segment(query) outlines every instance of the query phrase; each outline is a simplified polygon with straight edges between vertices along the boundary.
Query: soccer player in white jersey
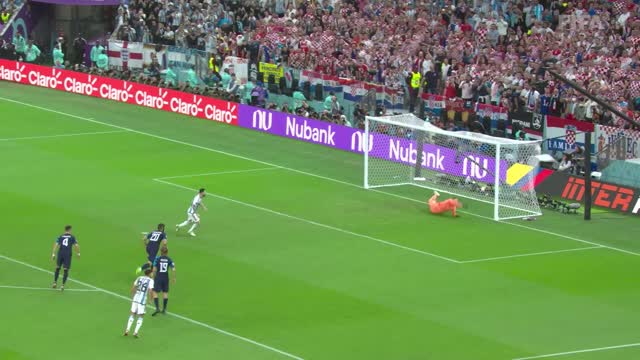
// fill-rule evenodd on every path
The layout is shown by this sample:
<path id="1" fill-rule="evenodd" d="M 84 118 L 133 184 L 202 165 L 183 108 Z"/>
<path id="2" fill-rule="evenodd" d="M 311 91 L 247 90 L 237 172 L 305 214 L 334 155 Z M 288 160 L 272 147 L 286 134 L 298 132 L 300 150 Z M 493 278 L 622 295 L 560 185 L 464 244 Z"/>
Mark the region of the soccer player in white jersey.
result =
<path id="1" fill-rule="evenodd" d="M 145 276 L 139 276 L 135 281 L 131 289 L 132 297 L 132 303 L 131 310 L 124 336 L 128 336 L 132 325 L 137 314 L 137 321 L 133 336 L 137 338 L 138 334 L 143 322 L 143 317 L 145 313 L 147 301 L 151 294 L 154 286 L 154 280 L 149 276 L 153 273 L 152 269 L 145 269 Z"/>
<path id="2" fill-rule="evenodd" d="M 194 231 L 200 223 L 200 219 L 198 214 L 198 210 L 200 206 L 206 211 L 208 210 L 202 201 L 206 194 L 205 189 L 201 188 L 196 195 L 193 200 L 191 205 L 187 211 L 187 220 L 180 224 L 176 225 L 176 231 L 179 231 L 179 229 L 190 224 L 192 224 L 191 228 L 188 231 L 189 235 L 196 236 Z"/>

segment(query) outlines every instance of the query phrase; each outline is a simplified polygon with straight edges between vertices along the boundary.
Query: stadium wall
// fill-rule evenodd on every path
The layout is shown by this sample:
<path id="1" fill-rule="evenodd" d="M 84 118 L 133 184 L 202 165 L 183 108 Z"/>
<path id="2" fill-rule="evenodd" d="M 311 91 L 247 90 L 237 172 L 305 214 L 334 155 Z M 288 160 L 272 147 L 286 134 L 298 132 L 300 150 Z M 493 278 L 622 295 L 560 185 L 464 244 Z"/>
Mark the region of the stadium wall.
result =
<path id="1" fill-rule="evenodd" d="M 84 73 L 0 59 L 0 80 L 10 81 L 27 85 L 38 86 L 77 94 L 122 102 L 205 119 L 275 135 L 313 143 L 354 153 L 363 153 L 364 147 L 363 131 L 342 125 L 299 117 L 289 114 L 250 106 L 198 95 Z M 391 161 L 412 164 L 416 162 L 415 145 L 411 140 L 381 134 L 372 134 L 369 140 L 369 147 L 381 142 L 388 145 L 388 151 L 382 156 Z M 463 167 L 448 150 L 435 147 L 425 150 L 430 154 L 434 154 L 437 161 L 422 163 L 425 168 L 458 176 L 477 173 Z M 553 180 L 559 177 L 554 175 L 543 180 L 539 175 L 535 184 L 519 184 L 523 186 L 545 186 L 541 191 L 561 196 L 558 187 L 564 187 L 564 183 Z M 480 161 L 487 163 L 487 168 L 493 168 L 495 164 L 493 159 L 479 154 L 471 154 Z M 472 176 L 476 181 L 493 182 L 492 174 L 482 173 Z M 546 131 L 554 130 L 557 126 L 557 132 L 563 134 L 573 127 L 567 127 L 563 124 L 544 127 Z M 510 170 L 506 163 L 501 165 L 501 178 L 505 180 Z M 630 157 L 638 149 L 636 136 L 631 143 Z M 595 126 L 596 137 L 608 130 L 603 127 Z M 579 134 L 574 142 L 580 144 Z M 566 150 L 567 146 L 562 146 L 562 150 Z M 425 161 L 429 156 L 422 156 Z"/>
<path id="2" fill-rule="evenodd" d="M 203 96 L 84 73 L 12 61 L 0 60 L 0 80 L 8 81 L 121 102 L 196 117 L 321 145 L 354 153 L 363 153 L 364 142 L 362 130 L 332 123 L 299 117 L 290 114 L 253 107 Z M 468 162 L 457 161 L 455 151 L 433 145 L 423 157 L 423 167 L 437 171 L 464 177 L 469 176 L 475 180 L 490 183 L 494 181 L 492 173 L 472 171 Z M 416 144 L 408 139 L 381 134 L 372 134 L 369 140 L 369 147 L 376 143 L 383 143 L 389 150 L 381 156 L 390 161 L 415 165 L 416 157 Z M 495 168 L 495 159 L 481 154 L 469 154 L 489 168 Z M 504 180 L 507 175 L 508 165 L 503 161 L 500 177 Z"/>
<path id="3" fill-rule="evenodd" d="M 592 205 L 602 208 L 631 215 L 640 216 L 640 189 L 626 186 L 622 186 L 606 182 L 592 180 Z M 536 184 L 535 189 L 538 194 L 545 194 L 562 199 L 569 202 L 584 203 L 585 187 L 585 181 L 583 177 L 578 177 L 561 172 L 552 172 L 547 170 L 543 180 Z"/>

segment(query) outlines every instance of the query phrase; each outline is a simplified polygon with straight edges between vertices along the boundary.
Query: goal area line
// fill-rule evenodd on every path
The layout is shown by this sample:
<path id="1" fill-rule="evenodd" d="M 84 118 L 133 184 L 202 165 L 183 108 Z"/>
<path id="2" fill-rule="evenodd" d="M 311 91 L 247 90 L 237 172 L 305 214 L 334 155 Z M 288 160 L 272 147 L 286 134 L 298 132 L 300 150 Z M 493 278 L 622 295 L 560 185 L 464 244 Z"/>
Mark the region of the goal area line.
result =
<path id="1" fill-rule="evenodd" d="M 365 189 L 374 189 L 394 187 L 403 186 L 412 186 L 420 188 L 433 190 L 441 193 L 445 193 L 453 196 L 491 205 L 491 206 L 495 206 L 495 203 L 491 201 L 472 197 L 464 195 L 465 194 L 455 193 L 449 190 L 445 190 L 441 188 L 419 184 L 411 182 L 405 182 L 403 183 L 399 183 L 379 185 L 371 185 L 365 186 Z M 508 217 L 501 217 L 499 221 L 526 217 L 527 216 L 540 216 L 543 214 L 540 212 L 536 212 L 524 209 L 522 209 L 502 204 L 498 204 L 499 207 L 507 208 L 518 211 L 527 213 L 530 215 L 523 215 Z M 482 214 L 474 214 L 480 216 Z M 469 212 L 468 210 L 465 212 Z"/>

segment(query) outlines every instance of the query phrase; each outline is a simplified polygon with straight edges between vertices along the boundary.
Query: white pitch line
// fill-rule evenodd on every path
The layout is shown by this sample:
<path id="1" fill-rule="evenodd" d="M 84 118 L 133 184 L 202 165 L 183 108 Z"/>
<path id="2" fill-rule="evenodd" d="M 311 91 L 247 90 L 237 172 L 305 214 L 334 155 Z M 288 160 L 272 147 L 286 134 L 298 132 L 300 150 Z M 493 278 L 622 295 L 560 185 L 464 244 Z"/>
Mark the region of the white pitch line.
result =
<path id="1" fill-rule="evenodd" d="M 182 141 L 129 128 L 71 114 L 7 98 L 0 97 L 1 100 L 66 116 L 73 118 L 139 134 L 199 149 L 216 153 L 265 165 L 325 180 L 360 189 L 364 188 L 360 185 L 356 184 L 324 176 L 295 169 L 239 155 L 203 146 Z M 640 256 L 640 253 L 630 251 L 577 238 L 537 228 L 510 222 L 501 222 L 499 223 L 518 227 L 541 233 L 596 246 L 601 246 L 609 249 L 636 256 Z M 379 190 L 371 189 L 371 191 L 416 202 L 423 203 L 423 201 Z M 469 215 L 495 222 L 493 219 L 485 216 L 464 212 Z"/>
<path id="2" fill-rule="evenodd" d="M 541 252 L 529 253 L 520 254 L 504 256 L 478 259 L 466 260 L 461 260 L 460 263 L 474 263 L 483 262 L 507 259 L 533 256 L 544 255 L 571 252 L 587 250 L 594 249 L 598 249 L 605 248 L 602 246 L 590 246 L 592 247 L 587 247 L 567 249 Z"/>
<path id="3" fill-rule="evenodd" d="M 22 140 L 30 140 L 45 139 L 56 138 L 71 137 L 80 136 L 97 135 L 106 134 L 123 133 L 128 131 L 122 130 L 118 130 L 116 131 L 90 132 L 65 134 L 51 135 L 36 136 L 26 137 L 4 138 L 0 138 L 0 142 L 6 142 Z"/>
<path id="4" fill-rule="evenodd" d="M 63 292 L 59 289 L 40 287 L 34 287 L 20 286 L 4 285 L 0 285 L 0 288 L 7 289 L 14 289 L 31 290 L 35 290 L 52 291 Z M 72 289 L 65 289 L 64 292 L 100 292 L 100 290 L 96 289 L 76 289 L 70 288 Z"/>
<path id="5" fill-rule="evenodd" d="M 305 223 L 339 232 L 350 235 L 370 240 L 390 246 L 398 248 L 412 252 L 437 258 L 450 262 L 459 263 L 457 260 L 420 250 L 370 236 L 354 232 L 340 228 L 299 217 L 277 211 L 252 204 L 230 198 L 209 192 L 206 195 L 230 202 L 248 207 L 290 219 L 296 220 Z M 179 188 L 191 191 L 195 191 L 197 190 L 185 186 L 158 179 L 154 179 L 154 181 Z"/>
<path id="6" fill-rule="evenodd" d="M 230 332 L 193 319 L 171 312 L 167 312 L 168 315 L 222 334 L 251 344 L 256 346 L 282 355 L 295 360 L 304 360 L 303 358 L 256 341 L 240 335 L 235 334 Z M 131 301 L 131 298 L 90 284 L 70 277 L 68 280 L 84 286 L 127 301 Z M 53 272 L 25 262 L 0 254 L 0 258 L 42 272 L 49 274 L 53 274 Z M 152 308 L 149 304 L 148 308 Z"/>
<path id="7" fill-rule="evenodd" d="M 640 343 L 631 343 L 633 344 L 628 344 L 596 348 L 580 350 L 571 351 L 558 353 L 541 355 L 528 357 L 517 358 L 512 360 L 527 360 L 547 358 L 564 356 L 568 355 L 584 353 L 595 352 L 609 350 L 627 348 L 632 347 L 636 347 L 640 346 Z"/>
<path id="8" fill-rule="evenodd" d="M 640 253 L 638 253 L 614 247 L 577 238 L 537 228 L 506 221 L 501 221 L 498 223 L 522 228 L 566 239 L 591 245 L 595 247 L 601 247 L 631 255 L 640 256 Z M 399 198 L 418 203 L 426 203 L 422 200 L 419 200 L 409 197 L 374 189 L 369 190 L 390 196 Z M 457 210 L 461 213 L 495 222 L 492 218 L 468 212 L 461 210 Z"/>
<path id="9" fill-rule="evenodd" d="M 225 171 L 205 173 L 201 174 L 185 175 L 173 176 L 156 178 L 159 180 L 186 178 L 202 176 L 208 176 L 223 175 L 230 174 L 247 173 L 274 170 L 283 169 L 280 167 L 267 167 L 263 168 L 258 168 L 241 170 L 237 170 Z"/>

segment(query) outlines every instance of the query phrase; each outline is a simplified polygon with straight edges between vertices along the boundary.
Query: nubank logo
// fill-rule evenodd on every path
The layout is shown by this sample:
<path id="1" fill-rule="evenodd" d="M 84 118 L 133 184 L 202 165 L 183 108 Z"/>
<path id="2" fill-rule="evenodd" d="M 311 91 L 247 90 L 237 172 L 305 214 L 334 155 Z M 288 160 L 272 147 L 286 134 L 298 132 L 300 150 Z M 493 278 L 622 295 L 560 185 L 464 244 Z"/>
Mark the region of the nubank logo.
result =
<path id="1" fill-rule="evenodd" d="M 296 118 L 287 116 L 286 123 L 286 135 L 307 141 L 310 141 L 330 146 L 336 146 L 334 138 L 336 133 L 329 124 L 326 129 L 317 128 L 315 127 L 309 126 L 307 120 L 303 120 L 302 124 L 299 123 Z"/>

